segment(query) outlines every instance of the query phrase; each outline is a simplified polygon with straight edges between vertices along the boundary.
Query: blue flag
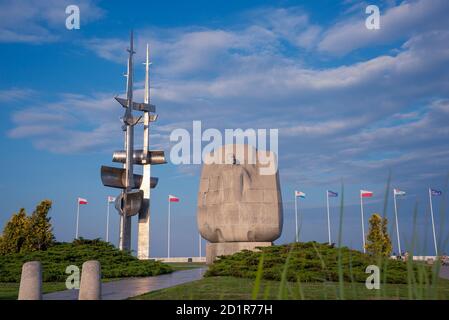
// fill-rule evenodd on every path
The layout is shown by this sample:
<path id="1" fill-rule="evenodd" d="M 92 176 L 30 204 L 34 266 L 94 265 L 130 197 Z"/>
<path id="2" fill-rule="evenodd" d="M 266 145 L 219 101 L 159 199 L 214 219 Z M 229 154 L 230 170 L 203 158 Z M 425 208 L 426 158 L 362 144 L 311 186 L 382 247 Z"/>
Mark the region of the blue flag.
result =
<path id="1" fill-rule="evenodd" d="M 334 192 L 329 190 L 327 191 L 328 197 L 338 197 L 338 193 L 336 192 Z"/>
<path id="2" fill-rule="evenodd" d="M 431 189 L 431 195 L 434 196 L 440 196 L 442 195 L 442 191 L 433 189 Z"/>

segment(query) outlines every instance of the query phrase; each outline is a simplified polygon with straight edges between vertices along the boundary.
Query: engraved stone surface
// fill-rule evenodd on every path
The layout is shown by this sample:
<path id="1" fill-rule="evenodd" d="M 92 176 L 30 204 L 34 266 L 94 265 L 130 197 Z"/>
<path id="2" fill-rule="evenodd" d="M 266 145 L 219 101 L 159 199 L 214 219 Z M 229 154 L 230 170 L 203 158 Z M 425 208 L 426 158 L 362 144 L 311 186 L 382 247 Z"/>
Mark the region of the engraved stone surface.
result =
<path id="1" fill-rule="evenodd" d="M 210 263 L 217 255 L 234 253 L 243 249 L 253 249 L 257 246 L 269 245 L 280 236 L 282 230 L 283 216 L 278 171 L 272 174 L 266 175 L 261 174 L 261 170 L 264 166 L 260 159 L 262 151 L 258 151 L 251 146 L 243 144 L 236 144 L 223 146 L 207 157 L 202 169 L 198 198 L 197 217 L 198 227 L 202 236 L 212 244 L 206 247 L 207 262 Z M 211 159 L 215 159 L 217 163 L 210 163 Z M 218 244 L 225 243 L 222 249 Z M 253 246 L 250 242 L 259 243 Z M 272 152 L 265 153 L 273 156 Z"/>

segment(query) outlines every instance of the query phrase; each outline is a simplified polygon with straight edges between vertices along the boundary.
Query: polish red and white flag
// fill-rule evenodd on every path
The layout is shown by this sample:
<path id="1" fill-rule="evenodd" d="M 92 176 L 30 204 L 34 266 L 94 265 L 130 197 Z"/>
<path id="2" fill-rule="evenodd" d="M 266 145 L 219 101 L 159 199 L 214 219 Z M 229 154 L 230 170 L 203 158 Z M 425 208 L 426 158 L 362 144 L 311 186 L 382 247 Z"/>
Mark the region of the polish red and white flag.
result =
<path id="1" fill-rule="evenodd" d="M 169 195 L 168 200 L 169 198 L 169 202 L 179 202 L 180 200 L 179 198 L 173 195 Z"/>
<path id="2" fill-rule="evenodd" d="M 88 203 L 87 199 L 82 198 L 78 198 L 78 204 L 83 205 L 88 204 Z"/>
<path id="3" fill-rule="evenodd" d="M 360 190 L 360 193 L 361 197 L 371 197 L 373 196 L 373 192 L 371 191 L 364 190 Z"/>

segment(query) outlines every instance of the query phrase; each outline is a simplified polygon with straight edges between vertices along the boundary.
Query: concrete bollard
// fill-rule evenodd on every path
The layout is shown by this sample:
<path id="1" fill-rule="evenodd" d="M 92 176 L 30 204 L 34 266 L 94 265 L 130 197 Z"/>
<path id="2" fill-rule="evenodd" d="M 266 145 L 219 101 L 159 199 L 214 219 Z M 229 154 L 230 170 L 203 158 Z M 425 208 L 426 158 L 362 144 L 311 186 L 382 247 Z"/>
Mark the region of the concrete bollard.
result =
<path id="1" fill-rule="evenodd" d="M 18 300 L 42 300 L 42 267 L 40 261 L 30 261 L 23 264 L 19 290 Z"/>
<path id="2" fill-rule="evenodd" d="M 79 300 L 101 300 L 101 267 L 99 261 L 91 260 L 92 261 L 87 261 L 83 263 L 82 268 L 81 280 L 80 287 L 79 296 Z"/>

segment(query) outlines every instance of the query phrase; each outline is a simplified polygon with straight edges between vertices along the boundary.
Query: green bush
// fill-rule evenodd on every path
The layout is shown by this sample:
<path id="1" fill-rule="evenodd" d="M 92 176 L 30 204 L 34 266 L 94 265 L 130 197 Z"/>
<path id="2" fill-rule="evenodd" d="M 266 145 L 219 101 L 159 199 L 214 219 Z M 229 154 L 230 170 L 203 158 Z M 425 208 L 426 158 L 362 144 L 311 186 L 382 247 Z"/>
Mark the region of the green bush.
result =
<path id="1" fill-rule="evenodd" d="M 90 260 L 98 260 L 101 264 L 102 278 L 138 277 L 143 276 L 151 276 L 173 272 L 171 267 L 163 263 L 151 260 L 139 260 L 128 252 L 124 252 L 119 250 L 109 243 L 103 242 L 98 239 L 93 240 L 79 239 L 71 243 L 57 243 L 45 251 L 37 251 L 25 253 L 13 253 L 0 256 L 0 282 L 19 282 L 23 263 L 36 260 L 41 261 L 43 268 L 43 281 L 48 282 L 52 282 L 65 281 L 68 275 L 65 271 L 68 265 L 76 265 L 81 269 L 83 262 Z"/>
<path id="2" fill-rule="evenodd" d="M 408 270 L 406 262 L 383 258 L 377 258 L 346 247 L 336 248 L 327 244 L 322 244 L 315 242 L 297 243 L 258 248 L 261 251 L 251 251 L 245 250 L 229 256 L 222 256 L 210 266 L 205 276 L 231 276 L 247 278 L 255 278 L 257 273 L 259 260 L 264 255 L 262 274 L 263 279 L 280 281 L 286 267 L 286 280 L 291 281 L 312 282 L 320 282 L 327 281 L 338 282 L 340 270 L 343 275 L 343 280 L 347 282 L 365 282 L 368 276 L 365 270 L 368 265 L 376 265 L 380 267 L 381 277 L 388 283 L 407 283 Z M 431 279 L 431 268 L 413 263 L 412 269 L 417 276 L 419 266 L 427 275 L 427 279 Z M 341 262 L 339 265 L 339 254 L 341 254 Z"/>
<path id="3" fill-rule="evenodd" d="M 10 219 L 5 226 L 3 232 L 0 237 L 0 254 L 22 253 L 27 252 L 44 250 L 53 245 L 54 241 L 53 229 L 48 214 L 53 202 L 49 200 L 42 200 L 37 206 L 31 216 L 27 216 L 25 211 L 22 207 L 18 213 L 12 215 Z"/>

